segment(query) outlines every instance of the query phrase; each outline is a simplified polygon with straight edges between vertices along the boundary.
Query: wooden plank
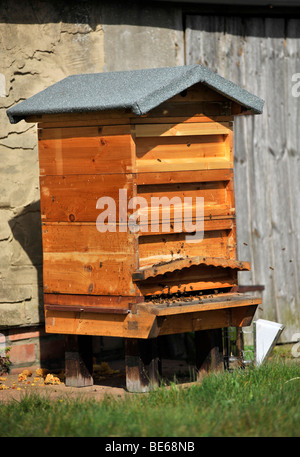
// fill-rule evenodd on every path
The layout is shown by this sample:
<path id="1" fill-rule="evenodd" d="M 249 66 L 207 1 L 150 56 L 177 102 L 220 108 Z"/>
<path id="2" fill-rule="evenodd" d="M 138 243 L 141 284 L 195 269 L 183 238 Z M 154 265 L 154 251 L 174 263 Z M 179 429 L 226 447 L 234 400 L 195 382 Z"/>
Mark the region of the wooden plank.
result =
<path id="1" fill-rule="evenodd" d="M 213 135 L 228 134 L 232 128 L 231 124 L 227 122 L 210 122 L 208 123 L 201 123 L 159 124 L 140 124 L 135 126 L 135 134 L 136 138 L 143 137 L 173 136 L 208 135 Z"/>
<path id="2" fill-rule="evenodd" d="M 45 315 L 46 333 L 108 336 L 130 338 L 154 338 L 161 335 L 180 333 L 209 329 L 236 326 L 238 327 L 250 325 L 257 307 L 257 305 L 250 305 L 241 307 L 221 309 L 217 309 L 212 311 L 201 311 L 185 314 L 183 319 L 181 314 L 165 316 L 155 316 L 154 314 L 144 313 L 124 315 L 110 314 L 90 314 L 86 313 L 82 317 L 79 313 L 73 312 L 46 311 Z"/>
<path id="3" fill-rule="evenodd" d="M 222 218 L 223 217 L 204 217 L 204 232 L 223 230 L 231 230 L 235 222 L 234 214 L 230 216 Z M 151 242 L 156 242 L 156 238 L 160 236 L 160 232 L 156 233 L 154 233 L 145 235 L 141 234 L 138 240 L 144 240 Z M 172 237 L 176 235 L 183 237 L 185 240 L 185 231 L 183 228 L 182 233 L 175 233 L 171 230 L 166 234 L 165 234 L 161 241 L 167 240 L 166 236 L 170 233 L 171 237 L 170 239 L 176 239 Z M 145 237 L 155 237 L 153 238 L 143 238 Z"/>
<path id="4" fill-rule="evenodd" d="M 138 237 L 143 236 L 157 235 L 180 234 L 178 233 L 189 234 L 191 237 L 195 231 L 191 230 L 190 222 L 192 223 L 195 230 L 197 220 L 198 222 L 201 221 L 201 217 L 196 218 L 196 205 L 191 207 L 192 214 L 192 218 L 187 218 L 188 223 L 185 227 L 184 221 L 181 216 L 175 215 L 171 205 L 170 212 L 170 224 L 169 221 L 169 210 L 167 209 L 163 210 L 159 207 L 158 220 L 154 219 L 153 227 L 151 227 L 151 209 L 137 210 L 133 218 L 133 227 L 138 230 L 137 235 Z M 225 205 L 221 205 L 216 209 L 211 208 L 206 208 L 204 212 L 204 225 L 210 223 L 216 223 L 216 229 L 219 229 L 219 224 L 223 225 L 223 223 L 231 224 L 234 223 L 235 214 L 235 210 Z"/>
<path id="5" fill-rule="evenodd" d="M 149 392 L 159 385 L 159 360 L 157 338 L 145 340 L 133 338 L 127 338 L 125 341 L 125 353 L 126 375 L 126 387 L 129 392 Z"/>
<path id="6" fill-rule="evenodd" d="M 234 163 L 233 154 L 233 131 L 230 131 L 228 135 L 224 136 L 224 142 L 225 156 L 232 164 Z"/>
<path id="7" fill-rule="evenodd" d="M 129 111 L 125 109 L 123 110 L 112 110 L 98 111 L 80 112 L 72 113 L 52 114 L 32 115 L 25 118 L 26 122 L 33 123 L 42 123 L 47 122 L 56 125 L 58 122 L 63 124 L 68 121 L 79 121 L 81 122 L 87 120 L 95 119 L 101 124 L 101 120 L 112 119 L 128 119 L 133 116 Z"/>
<path id="8" fill-rule="evenodd" d="M 81 127 L 104 126 L 128 125 L 133 122 L 130 117 L 111 118 L 107 118 L 100 115 L 99 116 L 93 115 L 88 116 L 88 113 L 82 113 L 82 116 L 78 116 L 78 114 L 74 116 L 71 114 L 63 119 L 62 118 L 56 119 L 55 118 L 46 120 L 38 123 L 38 129 L 43 129 L 72 127 Z M 232 120 L 232 118 L 220 118 L 219 121 L 228 121 Z M 206 122 L 210 122 L 208 117 Z M 202 122 L 200 120 L 196 122 Z"/>
<path id="9" fill-rule="evenodd" d="M 143 185 L 175 183 L 196 183 L 203 182 L 224 181 L 228 181 L 233 178 L 233 169 L 218 169 L 216 170 L 195 170 L 192 174 L 188 171 L 160 172 L 139 172 L 137 175 L 137 179 L 136 181 L 138 186 Z"/>
<path id="10" fill-rule="evenodd" d="M 90 174 L 129 173 L 134 172 L 133 154 L 134 152 L 134 145 L 130 130 L 130 126 L 122 125 L 118 127 L 113 126 L 65 128 L 45 129 L 39 130 L 39 163 L 41 176 L 49 175 Z M 117 133 L 119 128 L 125 133 Z"/>
<path id="11" fill-rule="evenodd" d="M 196 222 L 198 223 L 198 229 L 203 226 L 201 221 L 212 220 L 215 218 L 219 219 L 234 216 L 234 208 L 230 208 L 229 205 L 224 204 L 204 206 L 204 217 L 202 212 L 199 213 L 199 208 L 196 203 L 192 205 L 181 205 L 173 206 L 173 203 L 168 206 L 151 206 L 139 209 L 135 212 L 135 217 L 132 218 L 132 223 L 137 220 L 136 224 L 140 234 L 163 233 L 182 233 L 180 232 L 194 233 L 197 227 Z"/>
<path id="12" fill-rule="evenodd" d="M 90 140 L 93 145 L 93 140 L 97 144 L 102 137 L 113 136 L 118 135 L 116 136 L 131 135 L 131 125 L 106 125 L 88 126 L 84 126 L 80 128 L 72 126 L 68 127 L 58 128 L 38 129 L 38 139 L 43 141 L 50 140 L 68 140 L 71 144 L 75 143 L 75 147 L 79 147 L 76 143 L 77 139 L 81 141 L 86 141 Z"/>
<path id="13" fill-rule="evenodd" d="M 106 232 L 100 233 L 96 227 L 96 223 L 66 223 L 48 222 L 42 224 L 43 252 L 48 253 L 68 253 L 72 252 L 97 254 L 100 262 L 102 255 L 106 256 L 118 254 L 126 256 L 134 253 L 134 234 L 127 232 L 122 232 L 118 230 L 115 232 Z"/>
<path id="14" fill-rule="evenodd" d="M 227 245 L 228 232 L 232 226 L 232 220 L 223 221 L 224 230 L 208 230 L 206 224 L 219 221 L 207 221 L 204 226 L 204 232 L 202 241 L 190 243 L 187 239 L 185 233 L 176 233 L 161 235 L 145 235 L 139 237 L 139 267 L 150 266 L 164 261 L 167 262 L 182 257 L 193 256 L 230 258 L 230 252 Z"/>
<path id="15" fill-rule="evenodd" d="M 226 190 L 227 186 L 227 182 L 219 181 L 213 181 L 215 182 L 163 184 L 149 185 L 138 186 L 137 196 L 143 198 L 147 204 L 147 213 L 159 210 L 162 218 L 164 218 L 165 213 L 169 213 L 173 215 L 172 220 L 178 217 L 183 219 L 188 216 L 184 214 L 186 210 L 190 209 L 189 217 L 196 217 L 197 197 L 205 199 L 203 201 L 204 216 L 211 214 L 212 209 L 215 215 L 218 209 L 222 210 L 222 214 L 227 214 L 231 208 L 228 204 L 228 195 Z M 139 213 L 144 214 L 144 210 L 140 208 Z M 173 204 L 177 204 L 175 209 Z"/>
<path id="16" fill-rule="evenodd" d="M 162 159 L 157 158 L 149 159 L 137 159 L 136 164 L 138 173 L 147 172 L 163 172 L 170 171 L 174 172 L 181 171 L 212 170 L 225 169 L 232 169 L 232 162 L 225 158 L 214 157 L 208 158 L 191 158 L 188 157 L 184 158 L 176 159 L 168 158 Z"/>
<path id="17" fill-rule="evenodd" d="M 162 183 L 143 185 L 139 185 L 138 188 L 137 195 L 149 199 L 152 197 L 158 197 L 162 196 L 170 198 L 174 196 L 180 196 L 180 198 L 188 197 L 189 196 L 194 197 L 202 193 L 204 198 L 210 202 L 214 202 L 215 201 L 223 203 L 226 201 L 225 191 L 228 181 L 205 181 L 207 182 L 169 183 Z M 216 196 L 212 197 L 212 196 L 215 192 Z M 210 195 L 205 195 L 206 193 Z"/>
<path id="18" fill-rule="evenodd" d="M 101 336 L 132 338 L 149 338 L 152 332 L 157 332 L 156 320 L 156 316 L 152 314 L 140 312 L 139 315 L 131 313 L 126 315 L 122 314 L 115 314 L 111 313 L 103 314 L 87 313 L 81 314 L 77 312 L 53 311 L 45 310 L 45 324 L 47 333 L 64 334 L 90 335 Z"/>
<path id="19" fill-rule="evenodd" d="M 138 218 L 141 216 L 142 222 L 137 221 L 137 223 L 132 223 L 131 229 L 139 230 L 136 234 L 139 239 L 142 236 L 177 234 L 184 234 L 184 236 L 189 237 L 195 236 L 196 222 L 198 225 L 198 232 L 200 232 L 199 228 L 201 223 L 201 229 L 202 227 L 202 223 L 201 218 L 192 217 L 194 218 L 188 220 L 188 224 L 186 228 L 180 217 L 174 218 L 171 211 L 170 224 L 169 221 L 168 211 L 163 216 L 159 215 L 159 222 L 155 220 L 154 229 L 149 222 L 148 225 L 144 220 L 147 216 L 137 211 L 135 216 Z M 234 213 L 230 215 L 230 211 L 227 207 L 223 209 L 219 209 L 214 215 L 214 211 L 209 211 L 204 217 L 204 224 L 207 222 L 214 222 L 218 223 L 225 220 L 232 221 L 234 220 Z M 229 248 L 229 237 L 231 238 L 230 233 L 227 240 L 229 253 L 231 252 L 230 258 L 234 257 L 234 251 Z M 196 239 L 189 238 L 191 242 L 196 243 L 199 241 Z M 148 215 L 149 221 L 151 215 L 149 211 Z M 192 225 L 193 223 L 193 231 L 192 229 Z M 195 210 L 195 206 L 193 210 Z"/>
<path id="20" fill-rule="evenodd" d="M 71 335 L 66 335 L 65 340 L 65 385 L 69 387 L 85 387 L 93 385 L 93 360 L 92 341 L 92 337 L 88 335 L 83 336 Z"/>
<path id="21" fill-rule="evenodd" d="M 216 122 L 234 122 L 234 116 L 216 116 L 210 117 L 202 115 L 201 116 L 181 117 L 174 117 L 171 112 L 169 117 L 150 117 L 146 115 L 130 118 L 130 124 L 148 124 L 152 123 L 157 124 L 167 123 L 165 124 L 180 123 L 185 123 Z"/>
<path id="22" fill-rule="evenodd" d="M 140 226 L 142 232 L 142 224 L 146 226 L 144 232 L 148 232 L 151 230 L 147 229 L 148 222 L 150 225 L 151 219 L 151 214 L 157 213 L 158 222 L 154 219 L 153 225 L 157 225 L 163 221 L 167 221 L 170 219 L 171 222 L 179 221 L 178 223 L 182 222 L 180 226 L 184 226 L 184 221 L 182 213 L 182 206 L 178 203 L 176 207 L 174 203 L 167 204 L 169 203 L 167 200 L 165 205 L 153 206 L 148 205 L 138 209 L 135 212 L 136 218 L 140 218 Z M 227 216 L 233 217 L 235 213 L 235 208 L 231 208 L 227 203 L 222 203 L 220 204 L 210 204 L 204 205 L 204 215 L 197 218 L 199 220 L 212 219 L 215 217 L 221 219 Z M 197 212 L 197 204 L 196 201 L 191 205 L 187 204 L 183 205 L 186 212 L 191 211 L 187 220 L 196 220 Z M 157 230 L 153 230 L 153 232 Z"/>
<path id="23" fill-rule="evenodd" d="M 133 296 L 107 295 L 95 296 L 97 295 L 88 295 L 66 294 L 54 294 L 44 293 L 44 302 L 45 306 L 51 305 L 59 307 L 61 306 L 67 308 L 71 311 L 70 306 L 83 307 L 87 312 L 89 308 L 99 308 L 113 311 L 114 308 L 126 310 L 126 313 L 128 309 L 134 309 L 137 304 L 144 301 L 143 297 Z"/>
<path id="24" fill-rule="evenodd" d="M 237 326 L 237 327 L 250 325 L 258 305 L 250 305 L 248 306 L 222 309 L 218 309 L 213 311 L 201 311 L 197 313 L 193 313 L 185 314 L 183 319 L 181 314 L 175 315 L 157 317 L 157 332 L 153 335 L 164 335 L 188 332 L 202 330 Z"/>
<path id="25" fill-rule="evenodd" d="M 175 117 L 173 112 L 168 113 L 170 117 L 165 116 L 154 118 L 156 117 L 151 118 L 154 113 L 150 112 L 150 117 L 147 115 L 137 116 L 126 111 L 96 112 L 69 113 L 57 115 L 50 115 L 28 116 L 26 122 L 34 123 L 38 123 L 38 128 L 70 127 L 100 125 L 108 125 L 146 123 L 170 123 L 174 122 L 178 123 L 187 122 L 229 122 L 234 120 L 233 116 L 229 115 L 228 100 L 225 103 L 227 115 L 216 115 L 212 118 L 204 115 L 186 117 L 186 112 L 184 112 L 184 106 L 185 100 L 178 100 L 174 99 L 173 103 L 176 107 L 176 111 L 178 111 L 178 104 L 182 111 L 182 117 Z M 209 105 L 210 116 L 213 112 L 220 111 L 220 99 L 218 102 L 218 110 L 214 104 L 213 108 Z M 208 104 L 203 102 L 201 106 L 205 107 Z"/>
<path id="26" fill-rule="evenodd" d="M 44 289 L 45 293 L 107 295 L 135 295 L 135 288 L 133 284 L 131 275 L 137 265 L 137 255 L 135 245 L 135 235 L 125 232 L 109 232 L 99 233 L 95 224 L 48 223 L 42 225 L 43 247 L 43 267 Z M 81 304 L 84 297 L 81 297 Z"/>
<path id="27" fill-rule="evenodd" d="M 222 330 L 220 327 L 219 329 L 205 330 L 195 332 L 196 365 L 197 373 L 197 381 L 201 380 L 203 376 L 212 372 L 218 372 L 224 370 L 224 357 L 223 353 Z"/>
<path id="28" fill-rule="evenodd" d="M 257 300 L 252 302 L 244 302 L 244 304 L 235 306 L 233 302 L 227 301 L 227 307 L 210 309 L 201 308 L 199 311 L 184 313 L 184 320 L 182 317 L 182 313 L 158 316 L 140 307 L 136 314 L 131 313 L 126 315 L 120 315 L 111 313 L 107 314 L 95 314 L 87 312 L 83 314 L 76 312 L 52 311 L 46 310 L 45 314 L 46 330 L 49 333 L 60 333 L 69 334 L 115 336 L 129 338 L 154 338 L 159 335 L 185 332 L 233 326 L 241 326 L 250 325 L 255 311 L 257 307 Z"/>
<path id="29" fill-rule="evenodd" d="M 237 245 L 236 226 L 236 220 L 233 220 L 232 226 L 232 230 L 228 233 L 227 243 L 228 253 L 228 257 L 231 258 L 237 258 Z"/>
<path id="30" fill-rule="evenodd" d="M 226 193 L 227 201 L 232 208 L 235 208 L 235 202 L 234 185 L 234 180 L 232 177 L 232 179 L 226 182 Z"/>
<path id="31" fill-rule="evenodd" d="M 230 309 L 261 304 L 261 298 L 253 297 L 242 294 L 234 293 L 226 293 L 222 294 L 212 295 L 210 299 L 206 297 L 193 299 L 192 296 L 190 301 L 181 301 L 177 298 L 175 302 L 171 304 L 171 298 L 164 303 L 147 302 L 138 304 L 137 309 L 145 312 L 145 310 L 157 316 L 165 316 L 179 314 L 186 314 L 198 312 L 211 311 L 230 308 Z"/>
<path id="32" fill-rule="evenodd" d="M 218 157 L 221 158 L 226 156 L 226 147 L 228 148 L 224 140 L 224 135 L 207 135 L 201 136 L 198 135 L 194 136 L 181 136 L 177 137 L 167 136 L 156 137 L 158 136 L 136 138 L 136 154 L 138 160 L 154 159 L 159 160 L 168 159 L 193 158 L 191 159 L 212 158 Z"/>
<path id="33" fill-rule="evenodd" d="M 237 327 L 236 332 L 236 346 L 237 352 L 238 364 L 240 368 L 245 368 L 243 361 L 244 347 L 244 341 L 242 329 L 239 327 Z"/>
<path id="34" fill-rule="evenodd" d="M 68 311 L 75 312 L 80 313 L 80 314 L 88 312 L 88 313 L 105 314 L 127 314 L 131 311 L 129 309 L 112 307 L 108 308 L 104 307 L 89 306 L 87 307 L 79 305 L 63 305 L 45 304 L 45 310 L 53 311 L 57 311 L 64 312 L 62 311 L 70 312 Z"/>
<path id="35" fill-rule="evenodd" d="M 44 300 L 46 304 L 64 305 L 66 306 L 75 304 L 76 305 L 84 305 L 86 308 L 90 306 L 98 306 L 113 307 L 117 306 L 119 307 L 128 308 L 135 304 L 141 303 L 144 301 L 143 297 L 138 297 L 114 295 L 105 295 L 95 296 L 87 295 L 65 294 L 54 294 L 44 293 Z"/>
<path id="36" fill-rule="evenodd" d="M 121 254 L 125 254 L 134 253 L 135 233 L 125 232 L 120 231 L 126 229 L 126 225 L 116 225 L 116 232 L 108 232 L 100 233 L 96 228 L 96 223 L 68 222 L 44 222 L 42 225 L 43 247 L 44 252 L 79 252 L 99 254 L 99 259 L 102 254 L 106 255 L 117 252 Z M 195 242 L 191 243 L 186 242 L 186 231 L 184 226 L 182 232 L 174 232 L 174 228 L 164 234 L 160 229 L 158 232 L 151 232 L 151 226 L 148 233 L 139 233 L 139 246 L 140 252 L 139 257 L 142 258 L 158 254 L 174 256 L 181 253 L 189 254 L 189 249 L 195 249 L 195 252 L 205 252 L 207 256 L 214 257 L 219 257 L 213 253 L 218 251 L 232 253 L 232 248 L 230 238 L 230 233 L 235 223 L 234 219 L 232 217 L 219 219 L 211 217 L 204 220 L 204 238 L 199 243 Z M 221 257 L 230 257 L 223 254 Z"/>
<path id="37" fill-rule="evenodd" d="M 127 254 L 118 253 L 99 256 L 98 253 L 66 252 L 45 252 L 43 258 L 43 267 L 44 293 L 78 294 L 107 295 L 136 295 L 136 290 L 131 278 L 135 267 L 135 258 L 132 254 Z"/>
<path id="38" fill-rule="evenodd" d="M 143 281 L 149 278 L 154 277 L 186 268 L 190 268 L 194 266 L 203 265 L 226 268 L 236 269 L 242 271 L 246 271 L 251 269 L 249 262 L 243 262 L 230 259 L 216 258 L 196 256 L 197 257 L 191 257 L 181 258 L 167 262 L 164 262 L 148 267 L 141 268 L 133 273 L 133 281 Z"/>
<path id="39" fill-rule="evenodd" d="M 67 222 L 92 222 L 96 224 L 97 218 L 105 207 L 97 209 L 96 205 L 100 197 L 109 197 L 112 199 L 110 209 L 112 209 L 112 216 L 118 223 L 119 219 L 119 189 L 123 189 L 127 191 L 127 195 L 123 194 L 128 200 L 133 197 L 133 178 L 131 174 L 118 174 L 72 175 L 62 176 L 46 176 L 40 178 L 41 210 L 41 215 L 42 221 Z"/>

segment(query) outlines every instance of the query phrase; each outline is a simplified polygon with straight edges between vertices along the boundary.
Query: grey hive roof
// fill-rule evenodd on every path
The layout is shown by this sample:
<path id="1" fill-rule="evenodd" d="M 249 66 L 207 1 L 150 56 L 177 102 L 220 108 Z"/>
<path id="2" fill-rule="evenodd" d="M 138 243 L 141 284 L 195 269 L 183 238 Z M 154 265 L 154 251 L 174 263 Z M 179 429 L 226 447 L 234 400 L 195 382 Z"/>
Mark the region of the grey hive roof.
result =
<path id="1" fill-rule="evenodd" d="M 225 79 L 203 66 L 199 65 L 183 66 L 126 71 L 73 75 L 62 80 L 6 111 L 11 123 L 16 123 L 30 115 L 56 114 L 95 111 L 129 109 L 136 115 L 145 114 L 170 98 L 197 83 L 202 83 L 213 89 L 250 110 L 255 114 L 262 113 L 264 101 L 230 81 Z"/>

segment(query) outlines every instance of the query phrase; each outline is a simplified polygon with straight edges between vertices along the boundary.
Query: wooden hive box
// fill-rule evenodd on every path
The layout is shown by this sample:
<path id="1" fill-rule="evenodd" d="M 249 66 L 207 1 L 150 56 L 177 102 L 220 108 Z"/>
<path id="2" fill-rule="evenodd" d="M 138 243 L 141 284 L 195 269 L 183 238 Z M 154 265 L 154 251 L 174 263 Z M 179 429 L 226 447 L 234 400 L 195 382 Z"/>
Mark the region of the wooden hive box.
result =
<path id="1" fill-rule="evenodd" d="M 237 260 L 234 193 L 233 128 L 235 115 L 262 113 L 263 101 L 198 64 L 192 66 L 70 76 L 9 110 L 8 115 L 12 123 L 22 120 L 38 124 L 38 137 L 43 255 L 43 277 L 46 332 L 63 334 L 115 336 L 133 340 L 128 343 L 129 352 L 139 351 L 132 341 L 154 339 L 159 335 L 249 325 L 260 300 L 237 293 L 238 271 L 250 270 L 250 263 Z"/>

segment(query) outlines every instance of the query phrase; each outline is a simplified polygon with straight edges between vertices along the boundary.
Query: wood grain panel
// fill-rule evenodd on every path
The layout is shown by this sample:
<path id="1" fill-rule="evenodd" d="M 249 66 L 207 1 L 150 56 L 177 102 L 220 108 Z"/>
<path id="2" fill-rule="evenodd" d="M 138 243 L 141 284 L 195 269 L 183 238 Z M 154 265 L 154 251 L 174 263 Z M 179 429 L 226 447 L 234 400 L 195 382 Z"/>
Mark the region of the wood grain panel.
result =
<path id="1" fill-rule="evenodd" d="M 140 297 L 113 295 L 103 295 L 99 296 L 95 295 L 87 295 L 65 294 L 54 294 L 44 293 L 44 303 L 51 306 L 48 307 L 50 310 L 52 305 L 59 309 L 59 306 L 65 307 L 70 307 L 82 306 L 87 311 L 90 309 L 100 308 L 113 310 L 114 309 L 121 309 L 125 310 L 132 309 L 133 305 L 135 305 L 142 302 L 144 298 Z"/>
<path id="2" fill-rule="evenodd" d="M 211 170 L 224 169 L 228 168 L 232 168 L 232 163 L 228 159 L 216 157 L 204 159 L 206 158 L 191 159 L 187 157 L 185 160 L 184 158 L 178 159 L 167 159 L 161 160 L 155 159 L 141 160 L 137 160 L 136 164 L 138 172 L 151 172 L 174 171 L 180 171 Z"/>
<path id="3" fill-rule="evenodd" d="M 175 198 L 179 198 L 183 207 L 185 198 L 191 198 L 193 202 L 198 197 L 204 198 L 204 204 L 206 207 L 211 206 L 222 205 L 227 203 L 226 182 L 219 181 L 217 182 L 187 183 L 165 184 L 148 185 L 138 186 L 138 190 L 137 195 L 140 197 L 145 198 L 149 206 L 151 205 L 151 201 L 164 197 L 170 199 Z"/>
<path id="4" fill-rule="evenodd" d="M 134 244 L 135 242 L 135 235 L 128 232 L 120 232 L 117 227 L 116 232 L 107 232 L 101 233 L 96 229 L 96 224 L 70 223 L 42 223 L 43 251 L 46 253 L 53 253 L 57 252 L 62 253 L 73 252 L 89 254 L 90 253 L 99 255 L 99 261 L 101 261 L 101 254 L 106 255 L 113 255 L 116 253 L 120 255 L 125 255 L 134 254 L 135 250 Z"/>
<path id="5" fill-rule="evenodd" d="M 252 319 L 258 305 L 253 305 L 231 308 L 219 309 L 211 311 L 203 311 L 195 313 L 186 314 L 182 320 L 182 315 L 172 315 L 167 317 L 158 317 L 159 335 L 164 335 L 201 330 L 222 328 L 227 327 L 238 327 L 247 326 L 251 324 Z"/>
<path id="6" fill-rule="evenodd" d="M 45 293 L 78 294 L 107 295 L 134 295 L 135 289 L 132 282 L 132 273 L 138 264 L 135 235 L 125 232 L 113 232 L 99 233 L 94 224 L 62 223 L 50 223 L 42 225 L 43 247 L 43 267 L 44 289 Z"/>
<path id="7" fill-rule="evenodd" d="M 119 253 L 109 254 L 99 254 L 71 252 L 55 253 L 45 252 L 43 258 L 43 267 L 44 289 L 44 293 L 79 294 L 108 295 L 135 295 L 135 288 L 132 282 L 131 278 L 135 265 L 135 261 L 133 256 Z"/>
<path id="8" fill-rule="evenodd" d="M 135 134 L 136 138 L 145 137 L 172 136 L 184 136 L 205 135 L 228 134 L 232 127 L 231 123 L 225 122 L 211 122 L 209 123 L 188 123 L 166 124 L 141 124 L 135 126 Z"/>
<path id="9" fill-rule="evenodd" d="M 136 154 L 138 160 L 157 159 L 155 160 L 188 158 L 197 159 L 208 157 L 225 157 L 225 145 L 223 135 L 205 135 L 203 136 L 161 137 L 153 136 L 155 137 L 136 138 Z M 163 128 L 163 124 L 159 126 Z"/>
<path id="10" fill-rule="evenodd" d="M 211 117 L 202 115 L 203 116 L 180 117 L 172 116 L 172 113 L 169 113 L 170 117 L 164 116 L 166 117 L 150 117 L 146 115 L 138 117 L 134 117 L 130 119 L 130 123 L 134 125 L 139 124 L 147 124 L 152 123 L 156 124 L 167 123 L 167 124 L 174 123 L 199 123 L 206 122 L 204 123 L 211 122 L 233 122 L 234 119 L 233 116 L 215 116 Z"/>
<path id="11" fill-rule="evenodd" d="M 46 176 L 40 178 L 41 206 L 41 213 L 42 221 L 72 221 L 95 222 L 101 210 L 96 208 L 97 200 L 102 197 L 111 197 L 116 205 L 116 220 L 119 221 L 119 189 L 127 189 L 127 199 L 133 198 L 133 186 L 132 175 L 121 174 L 85 175 L 71 175 L 62 176 Z"/>
<path id="12" fill-rule="evenodd" d="M 64 128 L 43 129 L 39 131 L 39 152 L 40 176 L 51 175 L 124 173 L 130 173 L 134 171 L 133 162 L 134 145 L 130 131 L 130 126 L 119 125 L 121 126 L 115 126 Z"/>
<path id="13" fill-rule="evenodd" d="M 228 230 L 222 230 L 206 231 L 205 229 L 203 240 L 198 243 L 191 243 L 186 240 L 184 233 L 178 233 L 162 235 L 149 235 L 139 237 L 139 263 L 140 267 L 146 266 L 165 261 L 170 261 L 180 257 L 195 256 L 203 256 L 229 258 L 230 253 L 228 247 Z"/>
<path id="14" fill-rule="evenodd" d="M 50 311 L 46 310 L 45 317 L 46 331 L 49 333 L 76 334 L 119 337 L 146 338 L 150 337 L 153 326 L 156 328 L 155 323 L 156 317 L 152 314 L 147 313 L 133 314 L 126 315 L 109 313 L 105 314 L 86 313 L 72 312 Z"/>
<path id="15" fill-rule="evenodd" d="M 186 183 L 221 181 L 228 181 L 233 178 L 233 169 L 218 169 L 216 170 L 194 170 L 192 174 L 188 171 L 160 172 L 139 172 L 137 175 L 137 185 L 161 184 L 174 183 Z"/>

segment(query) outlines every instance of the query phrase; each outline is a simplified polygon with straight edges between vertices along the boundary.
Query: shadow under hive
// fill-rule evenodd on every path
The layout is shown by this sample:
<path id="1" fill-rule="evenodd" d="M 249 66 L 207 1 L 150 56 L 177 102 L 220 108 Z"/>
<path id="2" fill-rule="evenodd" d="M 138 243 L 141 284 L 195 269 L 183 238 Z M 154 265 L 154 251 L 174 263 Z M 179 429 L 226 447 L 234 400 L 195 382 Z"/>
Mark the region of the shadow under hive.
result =
<path id="1" fill-rule="evenodd" d="M 237 260 L 233 157 L 233 129 L 235 116 L 262 113 L 263 100 L 199 65 L 180 67 L 70 76 L 7 111 L 11 123 L 24 121 L 37 123 L 38 137 L 43 255 L 43 278 L 46 332 L 67 334 L 66 360 L 67 384 L 83 385 L 92 384 L 90 339 L 92 335 L 124 337 L 126 342 L 127 388 L 132 391 L 146 391 L 157 382 L 157 336 L 195 331 L 197 336 L 199 371 L 211 369 L 214 350 L 221 354 L 221 329 L 231 326 L 240 327 L 250 325 L 260 299 L 240 293 L 238 287 L 238 271 L 250 270 L 250 263 Z M 163 205 L 161 201 L 181 202 L 182 206 Z M 195 227 L 201 227 L 200 237 L 195 231 Z M 215 363 L 215 367 L 222 363 L 222 356 Z M 201 214 L 197 202 L 203 202 Z"/>

